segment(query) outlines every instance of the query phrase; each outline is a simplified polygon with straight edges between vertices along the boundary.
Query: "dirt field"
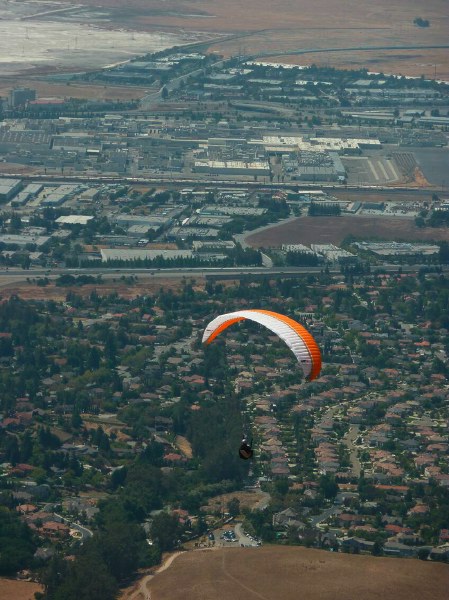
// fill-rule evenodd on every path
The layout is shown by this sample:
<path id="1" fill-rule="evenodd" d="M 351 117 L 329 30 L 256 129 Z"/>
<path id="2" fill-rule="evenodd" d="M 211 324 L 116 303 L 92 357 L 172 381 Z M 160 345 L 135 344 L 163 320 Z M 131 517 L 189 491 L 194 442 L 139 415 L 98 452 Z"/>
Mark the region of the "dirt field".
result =
<path id="1" fill-rule="evenodd" d="M 182 436 L 178 435 L 176 438 L 176 443 L 179 449 L 186 458 L 190 459 L 193 457 L 193 453 L 191 444 L 188 439 Z"/>
<path id="2" fill-rule="evenodd" d="M 261 492 L 242 491 L 238 492 L 233 492 L 217 496 L 210 499 L 207 504 L 210 510 L 220 510 L 224 509 L 226 512 L 228 502 L 234 498 L 239 500 L 241 509 L 246 508 L 253 508 L 264 498 L 264 494 Z"/>
<path id="3" fill-rule="evenodd" d="M 34 593 L 43 590 L 42 586 L 32 582 L 20 581 L 0 578 L 0 600 L 34 600 Z"/>
<path id="4" fill-rule="evenodd" d="M 237 33 L 243 36 L 224 43 L 215 44 L 210 48 L 228 55 L 243 51 L 247 54 L 251 53 L 311 48 L 351 48 L 375 46 L 396 46 L 405 45 L 418 46 L 446 44 L 449 16 L 446 0 L 429 0 L 424 7 L 420 0 L 379 0 L 374 3 L 369 0 L 302 0 L 300 4 L 291 0 L 249 0 L 243 3 L 238 0 L 167 0 L 162 4 L 157 0 L 130 0 L 127 4 L 127 14 L 122 16 L 124 26 L 146 30 L 159 26 L 168 30 L 179 27 L 188 31 L 206 31 L 220 33 Z M 390 50 L 386 51 L 309 54 L 293 58 L 286 57 L 274 59 L 302 64 L 316 64 L 357 68 L 363 66 L 373 70 L 398 73 L 433 76 L 437 64 L 437 77 L 449 79 L 449 52 L 439 49 L 419 50 Z M 121 8 L 122 0 L 82 0 L 82 4 Z M 417 15 L 430 20 L 429 28 L 418 28 L 412 24 Z"/>
<path id="5" fill-rule="evenodd" d="M 366 556 L 353 556 L 295 547 L 268 546 L 257 549 L 226 549 L 190 552 L 177 557 L 170 568 L 156 576 L 149 584 L 152 600 L 247 600 L 255 598 L 262 600 L 378 600 L 442 600 L 447 598 L 447 588 L 449 580 L 449 569 L 447 565 L 405 559 L 377 558 Z"/>
<path id="6" fill-rule="evenodd" d="M 309 66 L 313 64 L 326 65 L 339 69 L 357 69 L 366 68 L 373 72 L 389 74 L 399 74 L 407 76 L 419 76 L 424 75 L 425 78 L 430 79 L 439 79 L 449 80 L 449 70 L 448 49 L 439 49 L 406 50 L 383 50 L 371 51 L 329 52 L 321 54 L 312 53 L 301 55 L 279 57 L 275 56 L 265 59 L 290 64 Z"/>
<path id="7" fill-rule="evenodd" d="M 150 87 L 109 86 L 91 85 L 70 83 L 70 85 L 63 83 L 52 83 L 32 78 L 25 79 L 21 77 L 0 78 L 0 96 L 6 97 L 11 89 L 17 86 L 19 78 L 21 86 L 36 89 L 38 97 L 49 97 L 68 98 L 123 101 L 138 99 L 142 98 L 148 91 Z"/>
<path id="8" fill-rule="evenodd" d="M 375 238 L 399 241 L 436 241 L 449 240 L 449 228 L 429 228 L 421 229 L 416 227 L 412 219 L 373 217 L 345 217 L 303 217 L 279 226 L 262 231 L 246 238 L 246 243 L 255 248 L 279 247 L 283 244 L 290 244 L 301 243 L 307 245 L 325 243 L 332 243 L 337 245 L 350 234 L 364 239 Z"/>
<path id="9" fill-rule="evenodd" d="M 103 283 L 93 285 L 75 286 L 69 287 L 55 286 L 52 282 L 44 288 L 25 281 L 19 281 L 11 282 L 10 278 L 0 276 L 0 299 L 8 298 L 12 295 L 17 295 L 23 299 L 40 300 L 50 300 L 61 301 L 65 300 L 68 292 L 71 291 L 83 297 L 88 297 L 94 289 L 101 296 L 117 293 L 119 296 L 130 299 L 150 293 L 156 293 L 162 288 L 176 290 L 182 285 L 182 278 L 177 279 L 173 278 L 168 279 L 160 278 L 142 278 L 130 285 L 125 284 L 118 276 L 115 282 L 111 279 L 104 278 Z M 196 286 L 204 287 L 204 281 L 199 277 L 195 278 Z M 25 273 L 24 278 L 28 277 L 32 280 L 33 276 L 32 270 Z"/>

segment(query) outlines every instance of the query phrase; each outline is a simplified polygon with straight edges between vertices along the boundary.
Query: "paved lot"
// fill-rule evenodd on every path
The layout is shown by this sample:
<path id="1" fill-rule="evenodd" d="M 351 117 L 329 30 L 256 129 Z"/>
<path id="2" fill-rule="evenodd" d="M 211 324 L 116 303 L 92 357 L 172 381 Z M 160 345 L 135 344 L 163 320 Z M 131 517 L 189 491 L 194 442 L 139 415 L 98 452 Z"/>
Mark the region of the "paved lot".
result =
<path id="1" fill-rule="evenodd" d="M 400 172 L 392 159 L 388 159 L 381 156 L 376 157 L 372 156 L 361 156 L 359 157 L 343 157 L 342 161 L 347 170 L 348 175 L 347 180 L 348 184 L 359 185 L 382 185 L 396 181 L 400 179 Z"/>

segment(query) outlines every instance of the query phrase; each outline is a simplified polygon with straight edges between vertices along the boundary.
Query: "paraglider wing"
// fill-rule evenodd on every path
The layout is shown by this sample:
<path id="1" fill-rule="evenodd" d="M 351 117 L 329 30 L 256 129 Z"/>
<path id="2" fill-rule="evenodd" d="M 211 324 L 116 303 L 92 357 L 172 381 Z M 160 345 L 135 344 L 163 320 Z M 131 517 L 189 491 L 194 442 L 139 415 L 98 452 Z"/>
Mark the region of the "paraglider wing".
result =
<path id="1" fill-rule="evenodd" d="M 256 322 L 266 327 L 281 338 L 289 347 L 296 357 L 305 375 L 310 381 L 314 379 L 319 375 L 321 368 L 321 354 L 316 342 L 310 333 L 301 325 L 292 319 L 286 316 L 275 312 L 263 310 L 254 309 L 252 310 L 244 310 L 220 315 L 208 324 L 203 335 L 202 342 L 209 345 L 220 333 L 238 321 L 249 320 Z"/>

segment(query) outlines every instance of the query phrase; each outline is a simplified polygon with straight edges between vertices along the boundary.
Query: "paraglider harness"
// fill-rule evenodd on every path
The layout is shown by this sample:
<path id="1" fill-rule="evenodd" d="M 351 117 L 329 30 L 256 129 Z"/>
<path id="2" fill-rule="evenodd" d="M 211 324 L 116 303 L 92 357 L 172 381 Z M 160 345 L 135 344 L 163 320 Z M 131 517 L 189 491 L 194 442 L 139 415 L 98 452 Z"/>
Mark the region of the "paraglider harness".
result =
<path id="1" fill-rule="evenodd" d="M 248 443 L 246 436 L 245 436 L 242 441 L 241 445 L 239 449 L 239 455 L 241 459 L 246 460 L 247 460 L 253 457 L 254 452 L 252 448 L 253 439 L 252 441 L 252 438 L 250 443 Z"/>

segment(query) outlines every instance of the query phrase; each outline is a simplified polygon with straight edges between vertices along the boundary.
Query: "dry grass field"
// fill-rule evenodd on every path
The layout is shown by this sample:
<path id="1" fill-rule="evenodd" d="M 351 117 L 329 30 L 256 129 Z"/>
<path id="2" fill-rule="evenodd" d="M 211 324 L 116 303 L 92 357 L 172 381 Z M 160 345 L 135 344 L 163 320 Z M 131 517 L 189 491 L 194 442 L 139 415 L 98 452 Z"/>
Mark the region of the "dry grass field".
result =
<path id="1" fill-rule="evenodd" d="M 227 506 L 230 501 L 235 498 L 239 500 L 240 504 L 240 509 L 242 510 L 246 508 L 254 509 L 263 498 L 267 495 L 259 491 L 237 491 L 215 496 L 210 498 L 207 504 L 209 511 L 216 511 L 227 510 Z"/>
<path id="2" fill-rule="evenodd" d="M 446 600 L 449 581 L 449 565 L 422 562 L 417 560 L 385 558 L 339 554 L 297 547 L 266 546 L 258 549 L 241 548 L 190 552 L 178 556 L 169 569 L 155 576 L 149 583 L 151 600 L 248 600 L 252 599 L 271 600 Z"/>
<path id="3" fill-rule="evenodd" d="M 34 593 L 42 590 L 42 586 L 35 583 L 24 581 L 20 581 L 1 578 L 0 581 L 0 600 L 34 600 Z"/>
<path id="4" fill-rule="evenodd" d="M 67 98 L 121 101 L 134 100 L 140 99 L 149 91 L 150 87 L 110 86 L 94 85 L 70 83 L 53 83 L 39 80 L 35 78 L 28 78 L 20 77 L 20 85 L 24 87 L 28 87 L 36 89 L 38 97 L 50 97 Z M 18 77 L 2 77 L 0 80 L 0 96 L 6 97 L 10 90 L 17 85 Z"/>
<path id="5" fill-rule="evenodd" d="M 290 244 L 301 243 L 306 245 L 325 243 L 339 244 L 350 234 L 364 239 L 375 238 L 399 241 L 436 241 L 449 240 L 449 228 L 429 228 L 421 229 L 416 227 L 413 220 L 401 218 L 344 216 L 342 217 L 302 217 L 279 226 L 270 228 L 247 237 L 246 243 L 255 248 L 279 247 L 283 244 Z"/>
<path id="6" fill-rule="evenodd" d="M 238 0 L 167 0 L 163 3 L 158 0 L 129 0 L 126 13 L 120 10 L 122 0 L 80 0 L 84 5 L 116 7 L 124 26 L 144 30 L 153 30 L 158 27 L 168 30 L 180 28 L 187 31 L 204 31 L 230 34 L 237 33 L 246 36 L 224 43 L 213 44 L 212 49 L 227 54 L 265 52 L 310 48 L 354 48 L 372 46 L 418 46 L 448 44 L 449 12 L 446 0 L 430 0 L 424 4 L 419 0 L 376 0 L 330 0 L 249 0 L 243 3 Z M 436 64 L 438 77 L 449 79 L 449 52 L 445 50 L 418 50 L 392 50 L 369 52 L 325 53 L 283 58 L 278 60 L 303 64 L 318 64 L 352 68 L 367 67 L 371 70 L 417 75 L 433 76 Z M 413 25 L 413 19 L 418 16 L 430 20 L 430 28 L 418 28 Z"/>
<path id="7" fill-rule="evenodd" d="M 12 282 L 10 277 L 0 275 L 0 300 L 16 295 L 23 299 L 64 301 L 69 290 L 82 297 L 87 297 L 95 290 L 101 296 L 117 293 L 120 297 L 131 299 L 148 294 L 157 294 L 161 288 L 175 291 L 179 289 L 183 282 L 183 278 L 143 277 L 130 284 L 123 282 L 118 275 L 115 281 L 113 276 L 105 276 L 102 283 L 79 286 L 57 286 L 52 282 L 44 287 L 38 286 L 32 282 L 28 283 L 25 278 L 29 277 L 31 281 L 34 277 L 32 271 L 24 271 L 24 276 L 17 276 Z M 200 277 L 195 277 L 195 289 L 204 289 L 204 280 Z"/>

